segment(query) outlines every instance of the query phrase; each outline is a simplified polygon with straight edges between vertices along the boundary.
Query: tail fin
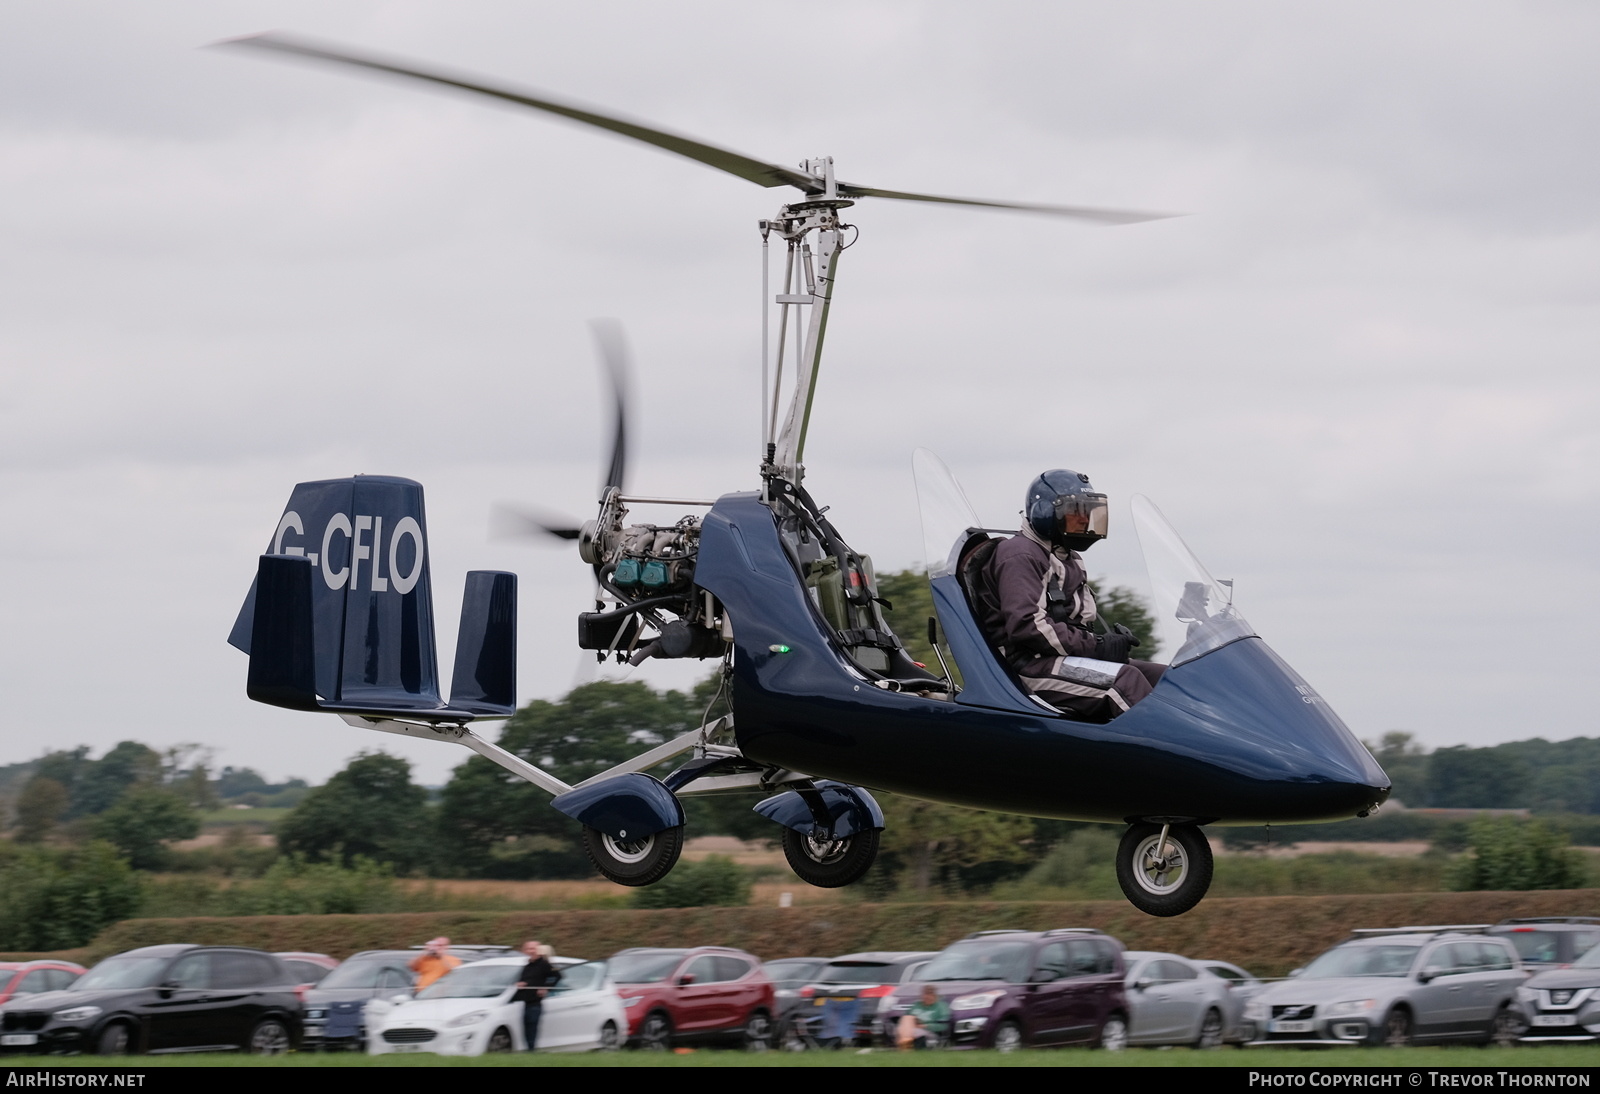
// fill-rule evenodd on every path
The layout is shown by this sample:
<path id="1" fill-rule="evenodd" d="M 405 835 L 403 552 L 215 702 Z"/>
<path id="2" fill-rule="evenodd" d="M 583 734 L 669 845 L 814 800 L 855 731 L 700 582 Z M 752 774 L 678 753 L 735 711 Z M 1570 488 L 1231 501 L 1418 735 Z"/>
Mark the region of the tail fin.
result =
<path id="1" fill-rule="evenodd" d="M 469 573 L 456 663 L 455 694 L 448 705 L 440 698 L 422 486 L 412 480 L 375 476 L 297 484 L 228 640 L 251 657 L 248 693 L 252 699 L 291 708 L 460 722 L 483 716 L 507 716 L 515 710 L 516 577 L 510 573 Z"/>

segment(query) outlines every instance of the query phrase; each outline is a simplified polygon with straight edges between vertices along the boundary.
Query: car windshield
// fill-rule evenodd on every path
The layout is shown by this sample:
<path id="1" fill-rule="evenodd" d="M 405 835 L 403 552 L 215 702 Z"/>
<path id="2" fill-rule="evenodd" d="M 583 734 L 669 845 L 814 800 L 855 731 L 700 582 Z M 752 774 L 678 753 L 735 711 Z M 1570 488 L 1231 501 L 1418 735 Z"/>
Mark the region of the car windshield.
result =
<path id="1" fill-rule="evenodd" d="M 15 972 L 10 970 L 0 970 L 0 992 L 3 992 L 7 986 L 15 976 Z"/>
<path id="2" fill-rule="evenodd" d="M 817 980 L 823 983 L 850 984 L 873 984 L 894 983 L 898 981 L 898 970 L 892 965 L 882 962 L 835 962 L 825 966 Z"/>
<path id="3" fill-rule="evenodd" d="M 471 965 L 458 968 L 417 994 L 417 999 L 486 998 L 497 996 L 517 982 L 525 966 L 521 964 L 498 965 Z"/>
<path id="4" fill-rule="evenodd" d="M 614 982 L 623 984 L 660 982 L 669 976 L 683 958 L 683 952 L 658 952 L 616 955 L 611 962 L 611 975 Z"/>
<path id="5" fill-rule="evenodd" d="M 404 960 L 369 960 L 347 962 L 328 974 L 318 985 L 320 989 L 369 989 L 378 987 L 380 977 L 386 970 L 393 969 L 399 972 L 403 979 L 409 980 L 413 974 L 406 970 Z"/>
<path id="6" fill-rule="evenodd" d="M 166 957 L 116 957 L 104 961 L 78 979 L 73 986 L 73 990 L 112 990 L 154 987 L 171 960 Z"/>
<path id="7" fill-rule="evenodd" d="M 1322 954 L 1303 971 L 1298 979 L 1311 979 L 1372 976 L 1391 977 L 1403 977 L 1408 974 L 1420 949 L 1417 944 L 1386 944 L 1376 945 L 1341 946 Z"/>
<path id="8" fill-rule="evenodd" d="M 1512 942 L 1522 960 L 1526 962 L 1547 963 L 1556 963 L 1559 959 L 1559 938 L 1556 932 L 1519 929 L 1502 936 Z"/>
<path id="9" fill-rule="evenodd" d="M 1021 942 L 977 941 L 956 944 L 927 963 L 918 976 L 918 981 L 997 980 L 1019 983 L 1025 979 L 1025 968 L 1033 948 L 1031 943 Z"/>

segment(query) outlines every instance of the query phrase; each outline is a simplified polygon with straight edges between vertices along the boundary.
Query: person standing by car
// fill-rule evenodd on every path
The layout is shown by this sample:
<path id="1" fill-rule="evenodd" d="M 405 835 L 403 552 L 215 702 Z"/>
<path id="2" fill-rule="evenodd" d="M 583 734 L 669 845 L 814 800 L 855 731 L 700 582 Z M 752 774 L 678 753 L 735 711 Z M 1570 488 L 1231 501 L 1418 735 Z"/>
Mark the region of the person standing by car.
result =
<path id="1" fill-rule="evenodd" d="M 542 1002 L 549 989 L 560 981 L 561 975 L 548 960 L 554 949 L 535 940 L 528 940 L 521 949 L 529 960 L 517 984 L 518 990 L 515 999 L 523 1003 L 523 1020 L 526 1051 L 532 1052 L 536 1050 L 538 1028 L 542 1014 Z"/>
<path id="2" fill-rule="evenodd" d="M 425 944 L 423 953 L 409 963 L 409 967 L 418 977 L 414 987 L 414 992 L 420 992 L 449 972 L 462 964 L 461 959 L 448 954 L 450 939 L 441 935 Z"/>

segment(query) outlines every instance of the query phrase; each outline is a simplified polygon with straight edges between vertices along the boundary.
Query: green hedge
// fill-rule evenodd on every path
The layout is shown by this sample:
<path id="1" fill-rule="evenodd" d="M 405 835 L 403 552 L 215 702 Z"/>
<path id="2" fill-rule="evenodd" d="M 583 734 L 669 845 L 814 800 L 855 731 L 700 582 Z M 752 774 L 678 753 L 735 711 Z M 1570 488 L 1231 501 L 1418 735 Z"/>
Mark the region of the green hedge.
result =
<path id="1" fill-rule="evenodd" d="M 1600 890 L 1561 891 L 1388 894 L 1354 896 L 1211 898 L 1180 918 L 1160 919 L 1142 914 L 1123 901 L 803 905 L 788 909 L 743 907 L 486 913 L 478 912 L 125 920 L 104 931 L 75 957 L 88 962 L 135 947 L 172 942 L 235 944 L 276 951 L 307 950 L 342 957 L 363 949 L 405 948 L 442 933 L 461 943 L 518 943 L 532 936 L 552 944 L 562 954 L 598 958 L 630 946 L 729 945 L 768 959 L 799 955 L 836 955 L 865 950 L 940 949 L 971 931 L 1002 928 L 1099 927 L 1131 947 L 1233 961 L 1263 976 L 1282 975 L 1346 936 L 1351 928 L 1446 923 L 1489 923 L 1512 916 L 1600 914 Z"/>

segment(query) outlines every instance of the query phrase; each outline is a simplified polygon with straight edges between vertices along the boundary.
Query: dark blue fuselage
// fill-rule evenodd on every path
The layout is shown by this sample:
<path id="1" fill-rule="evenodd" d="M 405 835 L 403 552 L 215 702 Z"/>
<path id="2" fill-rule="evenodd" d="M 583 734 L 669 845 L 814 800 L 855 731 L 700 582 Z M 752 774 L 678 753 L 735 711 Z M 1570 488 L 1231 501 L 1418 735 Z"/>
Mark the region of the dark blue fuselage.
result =
<path id="1" fill-rule="evenodd" d="M 1167 818 L 1177 822 L 1260 824 L 1342 819 L 1366 812 L 1388 796 L 1389 780 L 1368 752 L 1315 692 L 1259 638 L 1241 639 L 1168 671 L 1148 698 L 1107 725 L 1083 723 L 1047 711 L 1023 693 L 990 651 L 953 576 L 933 581 L 938 615 L 963 677 L 964 688 L 952 702 L 881 689 L 857 671 L 832 641 L 785 549 L 772 511 L 751 493 L 725 495 L 703 523 L 695 581 L 720 599 L 732 620 L 735 651 L 732 699 L 738 743 L 747 757 L 821 777 L 943 802 L 1034 816 L 1106 821 Z"/>

